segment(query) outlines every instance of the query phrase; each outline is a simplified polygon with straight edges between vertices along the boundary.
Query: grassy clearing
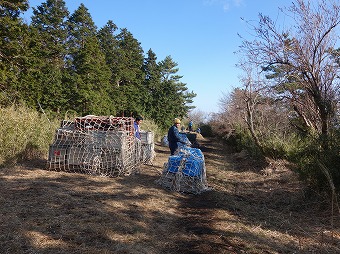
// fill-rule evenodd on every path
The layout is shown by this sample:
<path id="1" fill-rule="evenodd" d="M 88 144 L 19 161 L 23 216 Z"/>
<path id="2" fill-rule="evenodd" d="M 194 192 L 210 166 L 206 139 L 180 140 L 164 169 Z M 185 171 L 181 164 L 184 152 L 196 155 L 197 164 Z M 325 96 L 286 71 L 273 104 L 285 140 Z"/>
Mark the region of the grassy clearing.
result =
<path id="1" fill-rule="evenodd" d="M 255 161 L 251 161 L 243 155 L 229 153 L 227 149 L 217 142 L 205 140 L 202 148 L 205 158 L 208 181 L 213 190 L 199 195 L 188 195 L 167 191 L 155 183 L 169 154 L 168 148 L 156 145 L 156 158 L 152 165 L 143 165 L 141 173 L 127 177 L 109 178 L 88 175 L 49 171 L 40 167 L 28 167 L 20 166 L 5 168 L 0 171 L 0 241 L 0 253 L 127 253 L 131 254 L 194 253 L 340 253 L 340 217 L 337 213 L 332 227 L 330 222 L 331 216 L 329 202 L 308 198 L 303 187 L 283 162 L 278 162 L 265 170 Z"/>

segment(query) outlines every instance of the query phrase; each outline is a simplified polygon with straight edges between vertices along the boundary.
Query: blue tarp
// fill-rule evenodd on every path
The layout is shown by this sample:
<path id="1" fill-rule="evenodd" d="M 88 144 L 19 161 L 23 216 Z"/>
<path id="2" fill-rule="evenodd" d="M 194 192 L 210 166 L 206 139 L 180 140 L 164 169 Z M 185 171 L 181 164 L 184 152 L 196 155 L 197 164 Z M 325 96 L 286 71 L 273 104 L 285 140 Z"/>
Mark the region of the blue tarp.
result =
<path id="1" fill-rule="evenodd" d="M 181 149 L 177 155 L 169 156 L 168 163 L 168 171 L 173 173 L 177 173 L 181 165 L 181 161 L 183 166 L 181 170 L 184 175 L 191 176 L 201 176 L 203 171 L 204 163 L 204 158 L 203 154 L 200 149 L 194 148 L 186 147 Z"/>

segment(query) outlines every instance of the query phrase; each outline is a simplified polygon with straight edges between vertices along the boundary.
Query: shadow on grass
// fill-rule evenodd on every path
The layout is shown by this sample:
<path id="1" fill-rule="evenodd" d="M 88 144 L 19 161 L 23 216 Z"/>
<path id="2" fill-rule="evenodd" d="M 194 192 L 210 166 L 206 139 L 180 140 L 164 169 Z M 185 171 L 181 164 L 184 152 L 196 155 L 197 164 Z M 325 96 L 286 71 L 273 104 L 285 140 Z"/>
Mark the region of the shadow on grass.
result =
<path id="1" fill-rule="evenodd" d="M 326 224 L 329 216 L 315 218 L 316 206 L 306 202 L 302 192 L 298 189 L 279 187 L 288 183 L 275 179 L 244 179 L 243 175 L 238 179 L 228 178 L 228 169 L 224 170 L 214 184 L 222 187 L 197 195 L 175 193 L 163 189 L 155 183 L 159 176 L 152 169 L 160 166 L 144 166 L 140 174 L 124 177 L 110 178 L 80 174 L 43 170 L 44 167 L 26 168 L 16 167 L 0 170 L 0 243 L 0 253 L 151 253 L 312 253 L 338 253 L 340 243 L 337 237 L 333 243 L 317 242 L 313 245 L 301 244 L 298 239 L 307 239 Z M 202 146 L 208 166 L 216 160 L 216 165 L 224 165 L 226 158 L 220 154 L 225 151 L 223 147 L 207 142 Z M 168 153 L 167 149 L 156 147 L 163 156 L 161 160 L 165 159 Z M 281 235 L 291 237 L 291 241 L 280 239 Z M 244 174 L 235 167 L 234 174 Z"/>

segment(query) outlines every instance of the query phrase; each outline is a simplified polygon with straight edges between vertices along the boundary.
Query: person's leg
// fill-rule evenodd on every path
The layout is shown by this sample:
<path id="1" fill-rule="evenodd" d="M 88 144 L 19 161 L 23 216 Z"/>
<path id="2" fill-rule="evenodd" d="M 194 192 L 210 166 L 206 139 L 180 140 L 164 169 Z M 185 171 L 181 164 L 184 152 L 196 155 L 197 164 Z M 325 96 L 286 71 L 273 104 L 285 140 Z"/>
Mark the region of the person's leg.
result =
<path id="1" fill-rule="evenodd" d="M 172 144 L 168 147 L 170 148 L 171 155 L 174 155 L 177 148 L 177 146 Z"/>

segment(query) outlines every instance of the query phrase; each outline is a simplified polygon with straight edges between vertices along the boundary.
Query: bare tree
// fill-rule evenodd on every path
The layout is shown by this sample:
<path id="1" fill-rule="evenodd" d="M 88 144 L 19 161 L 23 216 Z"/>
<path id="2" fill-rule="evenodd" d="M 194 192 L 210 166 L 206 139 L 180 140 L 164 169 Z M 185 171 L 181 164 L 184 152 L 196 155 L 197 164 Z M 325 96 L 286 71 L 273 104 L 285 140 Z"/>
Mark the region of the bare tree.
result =
<path id="1" fill-rule="evenodd" d="M 188 112 L 188 120 L 192 120 L 195 124 L 195 125 L 199 125 L 205 123 L 209 120 L 211 114 L 198 109 L 194 109 Z"/>
<path id="2" fill-rule="evenodd" d="M 246 124 L 246 127 L 249 131 L 255 144 L 264 156 L 266 156 L 264 149 L 269 147 L 273 150 L 274 148 L 267 144 L 273 142 L 276 140 L 283 140 L 287 132 L 289 132 L 289 124 L 287 111 L 287 106 L 273 94 L 270 88 L 271 80 L 267 80 L 264 74 L 258 66 L 252 64 L 247 61 L 240 61 L 239 67 L 243 70 L 244 75 L 240 77 L 240 81 L 243 85 L 239 96 L 234 98 L 234 102 L 237 99 L 239 107 L 239 112 L 243 112 L 243 119 Z"/>
<path id="3" fill-rule="evenodd" d="M 277 96 L 285 99 L 289 102 L 297 117 L 303 122 L 305 129 L 312 133 L 316 133 L 324 138 L 323 148 L 327 149 L 327 141 L 329 137 L 330 124 L 335 116 L 338 99 L 339 77 L 338 78 L 339 67 L 334 56 L 338 39 L 337 31 L 340 20 L 340 5 L 338 1 L 320 0 L 316 1 L 306 0 L 295 0 L 291 6 L 283 14 L 292 19 L 292 26 L 288 29 L 283 29 L 267 16 L 259 14 L 259 22 L 257 26 L 251 26 L 256 35 L 254 40 L 244 40 L 240 48 L 240 52 L 246 55 L 248 63 L 261 67 L 271 78 L 275 79 L 277 83 L 270 83 L 270 88 Z"/>
<path id="4" fill-rule="evenodd" d="M 219 113 L 215 113 L 209 123 L 213 127 L 213 131 L 219 135 L 227 138 L 231 136 L 234 132 L 236 128 L 247 129 L 245 121 L 245 112 L 244 93 L 243 89 L 235 88 L 231 93 L 227 94 L 223 93 L 221 98 L 219 100 Z"/>

